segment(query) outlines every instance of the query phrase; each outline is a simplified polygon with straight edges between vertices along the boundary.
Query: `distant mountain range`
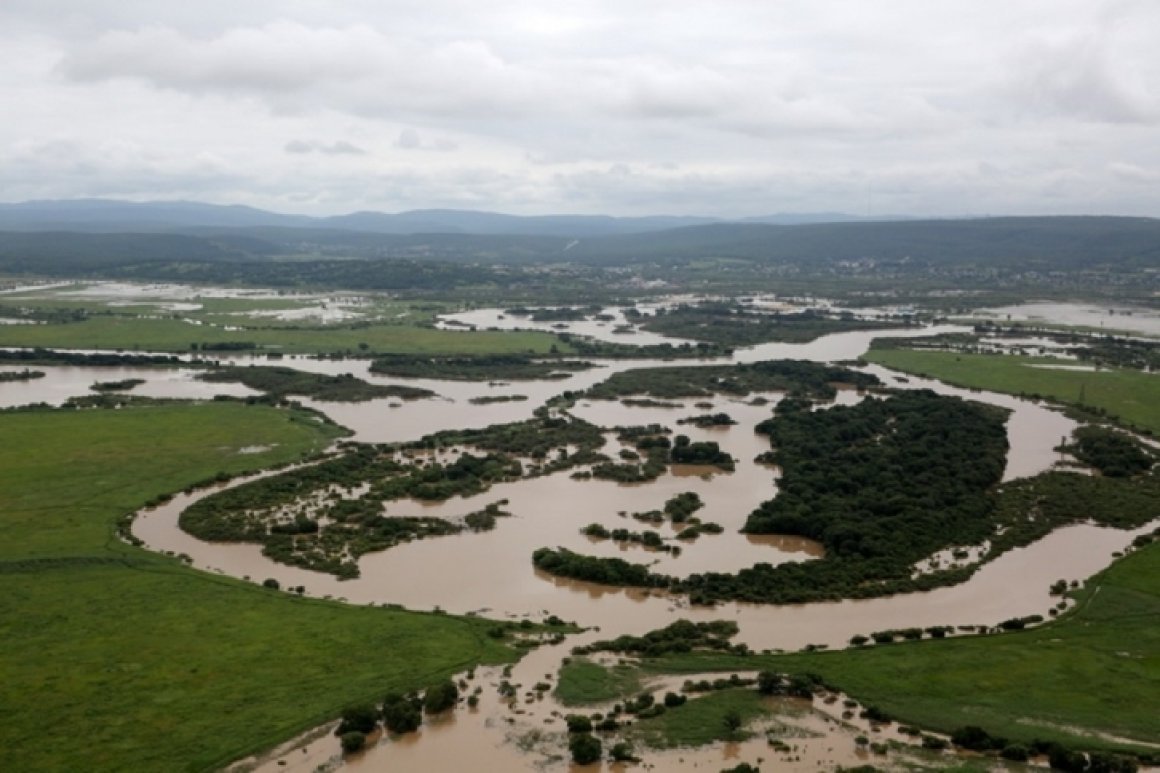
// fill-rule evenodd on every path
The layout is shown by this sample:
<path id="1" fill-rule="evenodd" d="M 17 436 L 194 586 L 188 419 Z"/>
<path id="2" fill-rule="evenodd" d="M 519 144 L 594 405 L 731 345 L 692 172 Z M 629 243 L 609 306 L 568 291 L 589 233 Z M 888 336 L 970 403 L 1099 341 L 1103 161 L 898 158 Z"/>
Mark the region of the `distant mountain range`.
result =
<path id="1" fill-rule="evenodd" d="M 550 236 L 578 238 L 653 232 L 689 226 L 729 222 L 784 224 L 858 221 L 859 217 L 838 213 L 778 214 L 730 221 L 719 218 L 680 216 L 617 217 L 602 215 L 566 215 L 520 216 L 478 211 L 442 209 L 416 210 L 392 214 L 368 211 L 327 217 L 282 214 L 240 205 L 225 206 L 194 202 L 136 202 L 102 199 L 32 201 L 0 205 L 0 230 L 19 231 L 130 232 L 185 232 L 189 229 L 278 227 L 336 230 L 399 235 L 430 234 L 517 235 Z"/>
<path id="2" fill-rule="evenodd" d="M 105 200 L 76 200 L 0 204 L 0 272 L 33 273 L 54 270 L 84 271 L 159 262 L 250 263 L 289 258 L 300 260 L 394 259 L 487 264 L 571 263 L 604 266 L 675 263 L 703 259 L 730 259 L 813 268 L 842 264 L 995 268 L 1045 272 L 1097 268 L 1160 271 L 1160 219 L 1090 216 L 871 221 L 836 213 L 780 215 L 736 221 L 691 217 L 627 217 L 563 215 L 529 217 L 456 210 L 420 210 L 395 214 L 368 212 L 323 218 L 274 213 L 243 206 L 222 206 L 191 202 L 129 202 Z"/>

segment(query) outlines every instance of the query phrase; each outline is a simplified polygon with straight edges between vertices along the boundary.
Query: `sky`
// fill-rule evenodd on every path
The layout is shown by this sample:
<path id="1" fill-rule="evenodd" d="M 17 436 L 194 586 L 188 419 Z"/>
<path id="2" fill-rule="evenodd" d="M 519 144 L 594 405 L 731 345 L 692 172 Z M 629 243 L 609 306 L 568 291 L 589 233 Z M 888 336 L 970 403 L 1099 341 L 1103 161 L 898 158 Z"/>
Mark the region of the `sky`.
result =
<path id="1" fill-rule="evenodd" d="M 331 0 L 1 0 L 0 13 L 0 201 L 96 197 L 138 200 L 194 200 L 320 215 L 366 210 L 461 208 L 515 213 L 689 214 L 739 217 L 785 212 L 843 212 L 860 215 L 1106 214 L 1160 216 L 1160 0 L 825 0 L 569 2 Z"/>

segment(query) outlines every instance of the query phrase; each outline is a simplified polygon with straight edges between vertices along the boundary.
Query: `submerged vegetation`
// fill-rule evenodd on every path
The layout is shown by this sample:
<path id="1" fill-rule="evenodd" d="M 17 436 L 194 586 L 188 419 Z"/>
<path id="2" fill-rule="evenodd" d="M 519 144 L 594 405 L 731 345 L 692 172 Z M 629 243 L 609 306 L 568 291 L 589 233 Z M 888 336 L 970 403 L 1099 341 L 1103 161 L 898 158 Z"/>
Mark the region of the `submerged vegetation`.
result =
<path id="1" fill-rule="evenodd" d="M 44 371 L 34 370 L 26 368 L 20 371 L 0 371 L 0 382 L 6 382 L 29 381 L 42 378 L 46 375 Z"/>
<path id="2" fill-rule="evenodd" d="M 698 304 L 680 304 L 669 309 L 659 308 L 655 314 L 643 318 L 640 325 L 643 329 L 664 335 L 732 346 L 749 346 L 769 342 L 789 342 L 798 343 L 811 341 L 823 335 L 853 330 L 868 330 L 898 327 L 897 323 L 860 319 L 849 313 L 832 314 L 812 309 L 789 312 L 766 311 L 738 304 L 719 302 L 705 302 Z"/>
<path id="3" fill-rule="evenodd" d="M 591 363 L 575 360 L 534 358 L 530 356 L 517 354 L 444 357 L 430 357 L 401 354 L 375 358 L 369 369 L 374 373 L 398 377 L 474 381 L 509 381 L 547 379 L 566 379 L 573 373 L 593 367 Z"/>
<path id="4" fill-rule="evenodd" d="M 647 674 L 722 672 L 763 669 L 778 673 L 814 673 L 831 686 L 854 696 L 877 715 L 950 734 L 955 744 L 969 749 L 994 749 L 993 738 L 1045 754 L 1057 747 L 1103 754 L 1109 751 L 1133 753 L 1154 764 L 1155 750 L 1150 747 L 1160 735 L 1152 698 L 1160 688 L 1160 675 L 1153 656 L 1160 648 L 1160 600 L 1156 592 L 1160 578 L 1160 542 L 1149 542 L 1087 583 L 1079 593 L 1076 610 L 1045 626 L 1002 634 L 958 636 L 838 651 L 740 655 L 714 652 L 669 653 L 643 662 L 640 671 L 623 670 L 616 677 L 638 682 Z M 605 674 L 606 691 L 616 691 L 615 680 Z M 596 682 L 602 675 L 585 673 L 586 680 Z M 1135 507 L 1151 510 L 1142 500 Z M 572 689 L 561 681 L 560 690 Z"/>
<path id="5" fill-rule="evenodd" d="M 740 397 L 756 392 L 782 391 L 800 393 L 821 399 L 832 399 L 836 393 L 833 384 L 838 383 L 863 388 L 879 385 L 878 377 L 844 368 L 798 360 L 773 360 L 749 364 L 642 368 L 619 372 L 588 390 L 584 395 L 593 399 L 616 399 L 628 396 L 644 395 L 665 400 L 698 397 L 710 397 L 717 394 Z"/>
<path id="6" fill-rule="evenodd" d="M 0 565 L 7 603 L 0 624 L 8 649 L 0 705 L 28 706 L 28 695 L 43 696 L 43 710 L 15 714 L 0 739 L 21 766 L 215 768 L 342 711 L 341 748 L 355 752 L 380 725 L 406 733 L 458 701 L 462 687 L 445 679 L 466 664 L 510 659 L 504 624 L 390 610 L 345 608 L 283 593 L 273 578 L 261 586 L 202 574 L 133 545 L 127 514 L 197 483 L 302 460 L 339 433 L 316 417 L 269 406 L 295 394 L 326 400 L 426 397 L 433 392 L 271 367 L 234 367 L 157 355 L 61 353 L 43 350 L 0 351 L 0 364 L 159 365 L 207 368 L 205 380 L 242 382 L 270 397 L 194 406 L 99 394 L 72 401 L 68 411 L 21 410 L 0 415 L 12 445 L 0 497 L 8 541 Z M 343 444 L 326 457 L 209 495 L 181 515 L 181 526 L 202 539 L 255 542 L 274 560 L 350 578 L 361 555 L 418 539 L 508 527 L 504 500 L 467 505 L 445 518 L 416 517 L 401 500 L 438 501 L 481 494 L 496 484 L 560 472 L 619 481 L 654 481 L 674 463 L 735 465 L 727 449 L 748 429 L 690 434 L 723 442 L 697 442 L 658 425 L 603 428 L 567 414 L 576 399 L 619 399 L 626 405 L 686 407 L 670 400 L 731 398 L 785 392 L 772 417 L 757 426 L 773 446 L 760 458 L 780 466 L 779 495 L 751 513 L 745 531 L 805 536 L 825 546 L 825 559 L 673 578 L 621 559 L 588 557 L 562 547 L 536 550 L 532 562 L 541 571 L 605 584 L 654 588 L 687 595 L 694 603 L 740 600 L 772 603 L 886 595 L 962 582 L 985 561 L 1071 522 L 1137 526 L 1153 518 L 1160 491 L 1155 450 L 1114 429 L 1084 426 L 1065 449 L 1100 475 L 1060 471 L 1000 484 L 1005 446 L 1001 411 L 924 392 L 906 392 L 814 411 L 842 383 L 862 390 L 880 386 L 873 375 L 806 361 L 625 370 L 584 393 L 566 393 L 521 422 L 439 432 L 402 445 Z M 580 652 L 616 652 L 625 662 L 609 670 L 580 657 L 567 665 L 556 688 L 562 696 L 574 688 L 563 674 L 582 674 L 579 692 L 624 702 L 611 716 L 576 724 L 574 740 L 625 728 L 616 715 L 633 714 L 617 743 L 576 740 L 573 757 L 633 759 L 632 743 L 665 745 L 744 738 L 746 721 L 762 711 L 761 693 L 804 695 L 824 678 L 888 713 L 946 732 L 964 748 L 1050 753 L 1050 738 L 1077 749 L 1075 728 L 1153 741 L 1160 730 L 1141 710 L 1156 691 L 1152 563 L 1119 565 L 1145 566 L 1083 592 L 1079 612 L 1061 625 L 1004 636 L 955 637 L 949 626 L 874 631 L 852 652 L 757 655 L 729 641 L 736 625 L 678 621 L 662 631 L 598 641 Z M 632 323 L 702 342 L 639 348 L 560 335 L 446 332 L 429 327 L 440 304 L 408 321 L 299 326 L 270 322 L 235 331 L 224 304 L 212 323 L 192 328 L 174 315 L 125 323 L 129 315 L 44 310 L 30 331 L 2 330 L 9 340 L 67 341 L 67 326 L 86 344 L 189 351 L 201 358 L 235 350 L 309 351 L 375 359 L 374 371 L 409 378 L 486 380 L 554 379 L 593 366 L 574 357 L 709 357 L 754 340 L 786 340 L 868 325 L 854 319 L 760 314 L 742 305 L 684 307 Z M 1154 421 L 1153 348 L 1133 345 L 1124 354 L 1087 340 L 1086 360 L 1134 369 L 1081 374 L 1028 368 L 1029 359 L 963 352 L 876 350 L 871 357 L 928 357 L 969 380 L 1000 375 L 1005 390 L 1054 396 L 1083 414 L 1148 428 Z M 672 534 L 591 526 L 584 533 L 675 551 L 698 549 L 686 541 L 722 528 L 699 520 L 700 496 L 686 491 L 634 519 L 673 526 Z M 640 690 L 642 672 L 762 669 L 761 677 L 702 680 L 665 698 Z M 978 550 L 973 562 L 919 570 L 929 556 L 964 544 Z M 60 728 L 94 727 L 95 757 L 82 759 Z M 531 312 L 546 322 L 590 318 L 600 307 Z M 732 424 L 725 413 L 704 413 L 682 420 L 701 429 Z M 498 394 L 473 398 L 474 405 L 527 398 Z M 998 627 L 1019 630 L 1035 618 L 1012 618 Z M 132 388 L 128 381 L 100 383 L 104 391 Z M 1088 736 L 1093 748 L 1124 744 Z M 624 446 L 602 454 L 610 434 Z M 1146 535 L 1135 543 L 1154 557 Z"/>
<path id="7" fill-rule="evenodd" d="M 180 528 L 204 540 L 254 542 L 262 545 L 264 554 L 279 562 L 325 572 L 347 579 L 359 576 L 358 557 L 416 539 L 495 528 L 495 518 L 506 514 L 494 506 L 466 514 L 457 521 L 426 517 L 388 515 L 386 502 L 404 499 L 440 501 L 456 496 L 467 497 L 486 491 L 491 485 L 607 460 L 594 450 L 605 442 L 601 429 L 581 420 L 550 416 L 542 410 L 535 419 L 473 430 L 452 430 L 436 433 L 398 448 L 349 443 L 333 458 L 245 483 L 210 495 L 194 503 L 179 516 Z M 425 452 L 466 446 L 486 453 L 480 456 L 464 450 L 452 459 L 428 457 Z"/>
<path id="8" fill-rule="evenodd" d="M 199 375 L 199 379 L 211 382 L 238 382 L 250 388 L 264 392 L 272 399 L 281 399 L 291 395 L 308 397 L 323 401 L 348 402 L 392 397 L 408 400 L 432 397 L 436 394 L 430 390 L 408 386 L 371 384 L 348 374 L 335 376 L 306 372 L 287 367 L 286 366 L 229 366 L 212 369 Z"/>
<path id="9" fill-rule="evenodd" d="M 1054 471 L 999 486 L 1006 448 L 1002 410 L 918 390 L 819 412 L 785 410 L 760 428 L 774 439 L 776 461 L 783 467 L 779 496 L 755 509 L 745 527 L 749 532 L 793 534 L 815 539 L 827 547 L 824 559 L 799 563 L 761 564 L 732 573 L 707 572 L 680 579 L 651 572 L 646 565 L 581 555 L 566 549 L 541 548 L 532 556 L 535 567 L 554 574 L 597 583 L 662 588 L 689 595 L 694 604 L 727 601 L 786 603 L 874 597 L 929 589 L 964 581 L 980 566 L 976 563 L 916 573 L 915 564 L 949 546 L 989 543 L 982 560 L 990 560 L 1009 549 L 1031 543 L 1061 525 L 1088 521 L 1123 528 L 1142 525 L 1155 515 L 1150 502 L 1160 496 L 1160 477 L 1151 473 L 1120 479 Z"/>

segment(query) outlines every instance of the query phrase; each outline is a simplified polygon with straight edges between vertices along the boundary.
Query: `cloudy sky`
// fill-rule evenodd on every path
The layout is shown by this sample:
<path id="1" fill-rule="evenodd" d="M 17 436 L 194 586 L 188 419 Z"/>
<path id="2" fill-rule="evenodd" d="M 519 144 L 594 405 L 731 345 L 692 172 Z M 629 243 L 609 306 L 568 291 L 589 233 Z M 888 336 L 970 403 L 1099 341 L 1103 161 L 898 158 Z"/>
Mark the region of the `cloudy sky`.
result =
<path id="1" fill-rule="evenodd" d="M 782 0 L 570 2 L 327 0 L 1 0 L 0 5 L 0 200 L 89 197 L 201 200 L 315 214 L 436 207 L 474 208 L 516 213 L 707 214 L 726 216 L 828 211 L 941 215 L 1087 213 L 1160 216 L 1160 3 L 1155 0 Z"/>

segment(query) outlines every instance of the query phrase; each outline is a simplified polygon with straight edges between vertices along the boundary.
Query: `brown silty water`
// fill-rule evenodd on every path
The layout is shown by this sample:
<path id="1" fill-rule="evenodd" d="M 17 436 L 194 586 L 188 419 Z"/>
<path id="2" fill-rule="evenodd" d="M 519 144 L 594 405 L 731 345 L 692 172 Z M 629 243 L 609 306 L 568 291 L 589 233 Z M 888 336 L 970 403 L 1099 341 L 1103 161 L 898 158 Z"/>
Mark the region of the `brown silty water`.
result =
<path id="1" fill-rule="evenodd" d="M 751 508 L 776 493 L 776 470 L 751 462 L 768 444 L 751 430 L 771 409 L 717 397 L 708 410 L 682 400 L 682 409 L 630 408 L 616 402 L 580 401 L 574 414 L 600 425 L 664 423 L 696 413 L 725 411 L 739 421 L 738 427 L 706 430 L 673 426 L 696 440 L 715 439 L 738 460 L 736 472 L 675 468 L 653 483 L 634 485 L 574 480 L 563 474 L 498 486 L 479 496 L 440 503 L 388 502 L 387 514 L 458 516 L 503 498 L 514 517 L 500 520 L 495 531 L 412 542 L 361 559 L 361 578 L 343 583 L 330 576 L 272 563 L 253 545 L 202 543 L 177 528 L 178 513 L 202 494 L 180 495 L 166 506 L 140 514 L 133 531 L 153 549 L 188 554 L 196 566 L 258 581 L 271 576 L 286 586 L 304 585 L 310 595 L 508 617 L 555 615 L 601 629 L 600 638 L 643 633 L 682 617 L 696 620 L 733 619 L 742 627 L 737 639 L 755 649 L 797 649 L 809 643 L 840 647 L 854 634 L 894 627 L 993 623 L 1012 617 L 1044 612 L 1054 601 L 1046 590 L 1055 579 L 1084 579 L 1107 565 L 1112 552 L 1128 544 L 1133 534 L 1090 526 L 1071 526 L 985 565 L 967 583 L 926 593 L 871 600 L 784 606 L 725 604 L 714 609 L 690 608 L 683 599 L 656 592 L 591 585 L 536 573 L 530 554 L 537 547 L 562 545 L 581 552 L 655 563 L 654 570 L 680 576 L 708 570 L 731 570 L 754 563 L 810 560 L 820 554 L 820 546 L 799 538 L 737 534 Z M 389 379 L 369 375 L 366 362 L 286 359 L 282 364 L 325 373 L 351 372 L 379 383 L 407 383 L 434 389 L 442 398 L 404 403 L 380 400 L 357 404 L 310 403 L 368 441 L 410 440 L 437 429 L 483 425 L 525 418 L 549 396 L 600 382 L 613 371 L 659 363 L 608 363 L 560 381 L 498 384 Z M 518 715 L 484 689 L 479 707 L 430 724 L 415 738 L 387 741 L 345 763 L 368 770 L 523 770 L 544 765 L 543 755 L 522 752 L 516 739 L 531 747 L 560 749 L 550 734 L 562 732 L 549 700 L 520 705 Z M 1008 396 L 955 389 L 873 368 L 888 385 L 928 388 L 1013 409 L 1007 429 L 1011 446 L 1005 480 L 1037 473 L 1060 459 L 1052 449 L 1075 425 L 1054 411 Z M 651 527 L 670 537 L 670 526 L 653 527 L 618 514 L 659 508 L 669 496 L 695 490 L 707 504 L 697 515 L 726 527 L 724 534 L 703 536 L 675 556 L 585 538 L 578 529 L 591 522 L 638 531 Z M 194 382 L 190 370 L 119 369 L 39 368 L 50 372 L 41 385 L 60 393 L 84 393 L 92 380 L 148 379 L 135 393 L 193 397 L 230 391 L 233 385 Z M 867 761 L 853 746 L 851 731 L 825 719 L 800 719 L 810 732 L 823 732 L 822 741 L 801 744 L 798 761 L 779 759 L 774 770 L 801 770 Z M 647 756 L 658 770 L 711 770 L 761 757 L 771 764 L 776 756 L 761 739 L 752 742 Z M 782 357 L 821 360 L 856 358 L 879 332 L 831 335 L 807 345 L 772 344 L 737 353 L 744 362 Z M 545 647 L 527 656 L 517 667 L 512 680 L 531 684 L 556 670 L 572 639 L 563 647 Z M 328 736 L 284 758 L 271 769 L 308 769 L 333 763 L 338 742 Z M 471 405 L 471 396 L 523 393 L 527 402 Z M 10 383 L 0 386 L 0 404 L 21 404 Z M 848 404 L 862 397 L 845 390 L 836 402 Z M 481 669 L 476 679 L 498 681 L 498 674 Z M 548 734 L 538 745 L 529 735 L 533 729 Z M 441 567 L 457 566 L 453 577 Z M 928 334 L 961 328 L 933 328 Z"/>

